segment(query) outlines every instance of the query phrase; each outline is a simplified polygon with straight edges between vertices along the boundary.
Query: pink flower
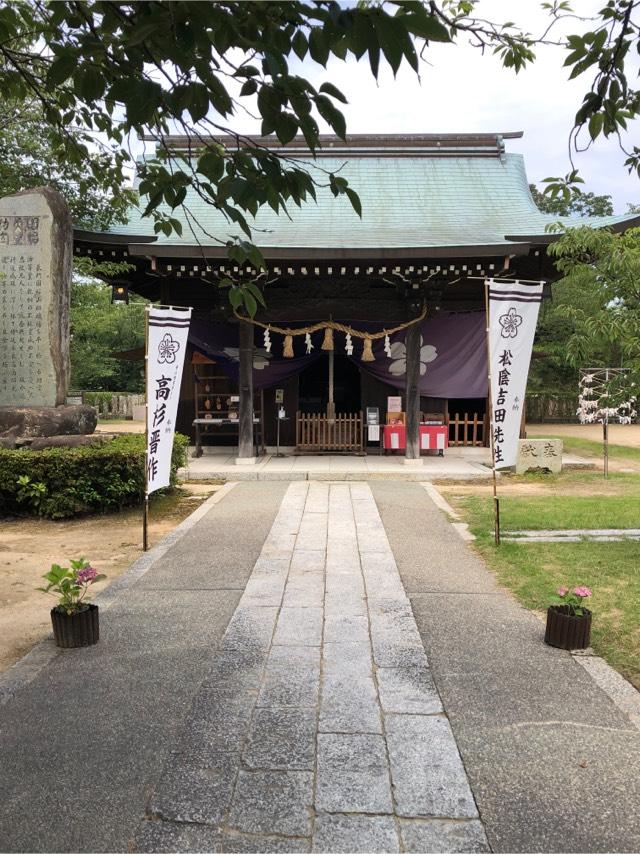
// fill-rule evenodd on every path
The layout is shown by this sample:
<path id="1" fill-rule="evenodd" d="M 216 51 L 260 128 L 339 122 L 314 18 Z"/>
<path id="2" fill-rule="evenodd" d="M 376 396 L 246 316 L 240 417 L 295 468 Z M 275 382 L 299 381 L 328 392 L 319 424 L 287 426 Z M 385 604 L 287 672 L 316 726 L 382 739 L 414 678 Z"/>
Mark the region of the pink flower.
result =
<path id="1" fill-rule="evenodd" d="M 98 573 L 96 569 L 90 566 L 88 566 L 78 571 L 76 576 L 78 584 L 84 585 L 89 584 L 97 577 Z"/>
<path id="2" fill-rule="evenodd" d="M 575 595 L 581 598 L 585 598 L 590 597 L 592 593 L 591 589 L 585 586 L 579 586 L 575 587 L 573 591 Z"/>
<path id="3" fill-rule="evenodd" d="M 561 587 L 557 589 L 557 593 L 560 597 L 564 597 L 567 593 L 569 588 L 565 587 Z"/>

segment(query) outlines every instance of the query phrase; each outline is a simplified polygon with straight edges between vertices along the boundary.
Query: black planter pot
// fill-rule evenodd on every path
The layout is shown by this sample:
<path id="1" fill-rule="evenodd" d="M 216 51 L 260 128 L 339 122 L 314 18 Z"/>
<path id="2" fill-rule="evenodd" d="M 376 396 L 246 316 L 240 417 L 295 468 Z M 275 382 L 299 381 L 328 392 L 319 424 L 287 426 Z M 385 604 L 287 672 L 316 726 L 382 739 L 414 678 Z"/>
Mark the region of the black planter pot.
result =
<path id="1" fill-rule="evenodd" d="M 99 639 L 99 609 L 97 605 L 88 604 L 85 610 L 68 616 L 64 611 L 60 611 L 54 607 L 51 611 L 51 616 L 55 643 L 58 647 L 67 648 L 74 648 L 92 645 L 97 643 Z"/>
<path id="2" fill-rule="evenodd" d="M 584 608 L 583 616 L 571 615 L 569 605 L 553 605 L 548 608 L 545 638 L 545 643 L 555 647 L 569 650 L 585 648 L 589 647 L 592 615 L 590 610 Z"/>

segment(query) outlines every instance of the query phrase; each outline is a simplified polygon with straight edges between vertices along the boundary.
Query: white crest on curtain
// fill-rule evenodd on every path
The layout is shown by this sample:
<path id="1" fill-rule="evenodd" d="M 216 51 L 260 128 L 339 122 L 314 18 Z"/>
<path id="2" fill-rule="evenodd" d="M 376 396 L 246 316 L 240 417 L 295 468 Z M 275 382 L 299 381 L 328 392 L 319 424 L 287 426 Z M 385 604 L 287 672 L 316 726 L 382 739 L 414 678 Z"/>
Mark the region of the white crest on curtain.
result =
<path id="1" fill-rule="evenodd" d="M 392 361 L 388 369 L 391 374 L 395 376 L 400 376 L 406 374 L 406 346 L 404 342 L 397 341 L 391 344 L 389 357 Z M 426 368 L 427 364 L 434 361 L 438 356 L 436 347 L 432 345 L 424 345 L 422 335 L 420 338 L 420 376 L 426 375 Z"/>
<path id="2" fill-rule="evenodd" d="M 253 358 L 253 369 L 258 370 L 262 370 L 267 367 L 272 356 L 266 349 L 254 349 Z M 239 362 L 239 348 L 225 347 L 223 351 L 226 356 L 232 361 Z"/>

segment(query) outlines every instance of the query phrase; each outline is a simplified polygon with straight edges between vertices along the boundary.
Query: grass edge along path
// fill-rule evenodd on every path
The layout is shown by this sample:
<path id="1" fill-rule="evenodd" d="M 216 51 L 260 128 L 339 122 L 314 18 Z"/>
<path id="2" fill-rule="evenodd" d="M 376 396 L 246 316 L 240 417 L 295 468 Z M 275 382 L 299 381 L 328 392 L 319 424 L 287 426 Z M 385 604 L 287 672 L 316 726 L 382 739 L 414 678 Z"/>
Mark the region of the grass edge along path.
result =
<path id="1" fill-rule="evenodd" d="M 556 434 L 550 429 L 548 438 L 557 438 L 563 440 L 563 452 L 580 456 L 585 456 L 601 463 L 603 459 L 603 442 Z M 640 463 L 640 448 L 631 446 L 610 443 L 608 447 L 610 462 L 614 461 L 622 464 L 627 463 Z M 538 438 L 536 435 L 531 438 Z"/>
<path id="2" fill-rule="evenodd" d="M 454 486 L 446 497 L 462 515 L 476 537 L 475 547 L 496 574 L 500 584 L 512 592 L 522 605 L 543 615 L 555 590 L 561 586 L 587 585 L 594 591 L 590 606 L 593 612 L 592 648 L 640 690 L 640 541 L 523 544 L 505 542 L 496 548 L 493 538 L 493 512 L 491 495 L 456 494 Z M 506 494 L 501 501 L 501 530 L 586 527 L 640 527 L 640 476 L 615 475 L 610 479 L 609 485 L 619 484 L 622 495 L 562 495 L 562 476 L 552 479 L 558 483 L 546 496 Z M 585 489 L 589 489 L 589 479 L 583 475 Z M 569 478 L 575 484 L 577 476 Z"/>

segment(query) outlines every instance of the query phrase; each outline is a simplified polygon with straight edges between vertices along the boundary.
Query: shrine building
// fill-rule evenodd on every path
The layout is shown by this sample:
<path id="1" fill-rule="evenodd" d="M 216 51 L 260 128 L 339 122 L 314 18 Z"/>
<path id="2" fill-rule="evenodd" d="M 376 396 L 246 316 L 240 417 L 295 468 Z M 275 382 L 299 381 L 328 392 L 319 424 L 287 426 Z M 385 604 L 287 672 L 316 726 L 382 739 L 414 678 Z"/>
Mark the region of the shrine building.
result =
<path id="1" fill-rule="evenodd" d="M 165 211 L 183 222 L 182 235 L 153 235 L 153 221 L 133 209 L 128 223 L 102 233 L 75 230 L 75 253 L 103 260 L 126 261 L 136 269 L 111 284 L 165 305 L 193 307 L 193 313 L 181 392 L 177 429 L 206 446 L 237 445 L 239 461 L 252 462 L 257 448 L 279 444 L 305 452 L 378 452 L 382 435 L 375 425 L 399 424 L 400 438 L 393 446 L 412 460 L 431 447 L 421 436 L 427 426 L 442 425 L 449 445 L 484 445 L 488 442 L 484 277 L 552 282 L 560 277 L 545 249 L 558 235 L 546 230 L 550 223 L 585 224 L 621 231 L 640 224 L 640 217 L 563 218 L 540 212 L 532 200 L 522 155 L 506 151 L 506 143 L 523 133 L 492 134 L 352 135 L 345 141 L 325 135 L 315 160 L 301 138 L 283 147 L 271 138 L 255 140 L 308 168 L 319 184 L 328 185 L 328 171 L 343 176 L 361 197 L 362 217 L 358 217 L 345 196 L 334 197 L 328 186 L 318 186 L 317 200 L 290 206 L 291 219 L 265 205 L 250 224 L 268 266 L 267 274 L 229 262 L 225 243 L 241 230 L 190 190 L 183 210 Z M 259 309 L 254 323 L 238 319 L 218 281 L 226 276 L 256 280 L 268 307 Z M 175 136 L 168 141 L 173 150 L 185 150 L 188 141 Z"/>

